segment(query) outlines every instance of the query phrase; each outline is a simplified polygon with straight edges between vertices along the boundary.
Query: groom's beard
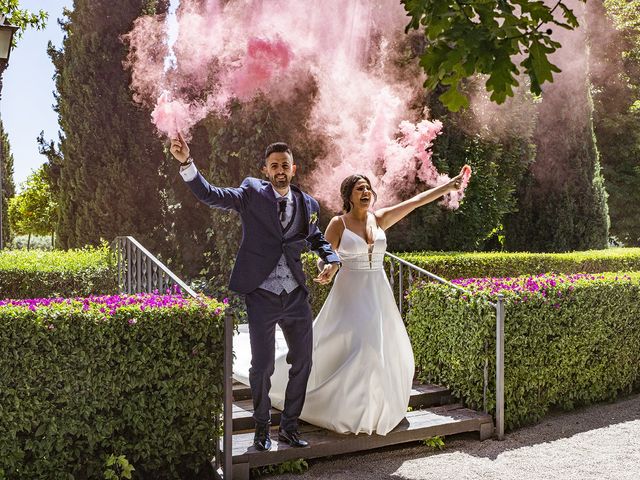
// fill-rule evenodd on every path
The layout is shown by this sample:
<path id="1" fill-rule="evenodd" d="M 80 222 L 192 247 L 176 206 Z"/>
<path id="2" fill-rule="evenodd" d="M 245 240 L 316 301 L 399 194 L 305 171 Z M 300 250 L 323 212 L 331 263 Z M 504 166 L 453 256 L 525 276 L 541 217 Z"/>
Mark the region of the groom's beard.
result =
<path id="1" fill-rule="evenodd" d="M 291 179 L 285 176 L 283 178 L 279 178 L 278 176 L 270 178 L 271 183 L 276 187 L 282 189 L 287 187 L 290 185 L 290 181 Z"/>

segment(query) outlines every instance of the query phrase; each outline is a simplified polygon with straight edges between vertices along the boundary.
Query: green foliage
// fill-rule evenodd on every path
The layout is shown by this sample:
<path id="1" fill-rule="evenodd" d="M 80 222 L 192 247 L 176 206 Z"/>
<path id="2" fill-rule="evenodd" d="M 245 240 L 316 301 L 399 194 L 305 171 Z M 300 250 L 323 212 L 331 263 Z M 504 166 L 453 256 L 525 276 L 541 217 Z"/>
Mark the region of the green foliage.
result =
<path id="1" fill-rule="evenodd" d="M 591 76 L 595 109 L 594 125 L 599 147 L 606 189 L 609 195 L 608 203 L 611 220 L 610 235 L 627 246 L 640 246 L 640 190 L 640 113 L 637 108 L 637 99 L 640 92 L 640 18 L 638 14 L 639 1 L 607 0 L 603 2 L 588 2 L 588 10 L 593 21 L 589 23 L 590 49 L 595 60 Z M 600 41 L 606 36 L 607 42 Z"/>
<path id="2" fill-rule="evenodd" d="M 10 298 L 71 297 L 115 293 L 117 289 L 116 270 L 111 253 L 107 245 L 97 248 L 89 248 L 66 251 L 4 251 L 0 253 L 0 299 Z"/>
<path id="3" fill-rule="evenodd" d="M 8 216 L 8 209 L 9 201 L 15 194 L 15 185 L 13 180 L 14 168 L 14 159 L 10 147 L 8 136 L 4 130 L 4 125 L 0 119 L 0 174 L 2 185 L 2 194 L 0 198 L 0 207 L 2 210 L 2 244 L 6 247 L 10 242 L 13 236 L 9 227 Z"/>
<path id="4" fill-rule="evenodd" d="M 53 197 L 45 169 L 41 167 L 32 173 L 22 187 L 22 191 L 11 199 L 9 203 L 9 222 L 14 233 L 18 235 L 45 235 L 53 233 L 57 220 L 57 206 Z"/>
<path id="5" fill-rule="evenodd" d="M 565 73 L 547 87 L 537 107 L 538 119 L 534 139 L 536 146 L 536 159 L 518 187 L 516 211 L 504 217 L 505 243 L 508 250 L 519 251 L 558 252 L 604 248 L 608 246 L 609 222 L 607 199 L 593 126 L 593 116 L 594 112 L 589 83 L 589 58 L 586 33 L 582 30 L 564 38 L 565 46 L 575 57 L 565 60 Z"/>
<path id="6" fill-rule="evenodd" d="M 268 475 L 281 475 L 289 473 L 301 474 L 308 470 L 309 466 L 305 459 L 296 459 L 273 465 L 264 466 L 251 469 L 252 476 L 258 477 Z"/>
<path id="7" fill-rule="evenodd" d="M 100 244 L 101 237 L 111 239 L 123 234 L 132 235 L 157 254 L 163 251 L 165 232 L 163 213 L 166 207 L 163 192 L 166 182 L 159 171 L 164 159 L 161 142 L 155 134 L 149 119 L 150 111 L 134 104 L 129 86 L 131 74 L 122 67 L 127 51 L 120 37 L 131 30 L 133 21 L 150 8 L 148 0 L 124 1 L 76 0 L 72 11 L 67 10 L 61 24 L 65 34 L 62 50 L 57 50 L 50 44 L 48 51 L 55 68 L 57 109 L 62 135 L 59 145 L 40 141 L 50 161 L 49 169 L 54 191 L 58 194 L 59 214 L 57 233 L 61 249 Z"/>
<path id="8" fill-rule="evenodd" d="M 132 479 L 132 473 L 135 469 L 128 461 L 124 455 L 120 455 L 117 457 L 111 453 L 105 463 L 106 468 L 103 474 L 105 480 L 111 480 Z"/>
<path id="9" fill-rule="evenodd" d="M 574 284 L 560 283 L 543 293 L 505 291 L 505 424 L 508 429 L 539 420 L 553 406 L 570 409 L 595 402 L 615 399 L 619 393 L 627 393 L 640 386 L 640 308 L 637 299 L 640 294 L 640 274 L 636 273 L 629 279 L 620 279 L 617 274 L 608 274 L 604 280 L 585 280 Z M 473 408 L 483 408 L 483 382 L 485 366 L 489 377 L 487 407 L 490 412 L 495 412 L 495 311 L 485 300 L 497 300 L 483 292 L 470 296 L 440 284 L 425 284 L 409 291 L 411 307 L 407 317 L 407 327 L 412 343 L 418 374 L 421 380 L 447 385 L 454 395 Z"/>
<path id="10" fill-rule="evenodd" d="M 444 437 L 438 436 L 434 436 L 436 437 L 431 437 L 424 440 L 423 440 L 422 444 L 435 450 L 441 450 L 445 448 L 445 446 Z"/>
<path id="11" fill-rule="evenodd" d="M 413 252 L 400 254 L 401 258 L 447 279 L 489 277 L 513 277 L 527 274 L 532 275 L 551 272 L 560 274 L 585 273 L 597 273 L 607 271 L 640 271 L 640 248 L 612 248 L 612 249 L 553 254 L 537 253 L 466 253 L 436 252 Z"/>
<path id="12" fill-rule="evenodd" d="M 95 310 L 83 311 L 82 305 L 39 308 L 32 311 L 25 307 L 0 307 L 0 425 L 0 469 L 7 478 L 18 480 L 36 479 L 104 478 L 106 459 L 115 452 L 126 457 L 127 464 L 135 465 L 135 477 L 161 479 L 191 479 L 210 478 L 215 441 L 221 433 L 214 430 L 214 418 L 221 413 L 221 399 L 224 323 L 219 309 L 223 305 L 214 301 L 193 301 L 188 306 L 149 308 L 143 311 L 137 306 L 120 307 L 112 317 Z M 116 459 L 110 469 L 122 478 L 129 467 Z"/>
<path id="13" fill-rule="evenodd" d="M 488 75 L 485 86 L 494 102 L 503 103 L 519 84 L 518 76 L 522 72 L 528 75 L 533 94 L 540 94 L 542 83 L 553 81 L 553 73 L 560 72 L 559 68 L 550 62 L 548 57 L 562 45 L 552 38 L 550 25 L 572 30 L 578 26 L 578 22 L 572 10 L 561 0 L 552 7 L 541 1 L 509 0 L 475 0 L 464 2 L 453 0 L 401 0 L 411 19 L 407 29 L 423 29 L 428 44 L 419 61 L 427 76 L 425 87 L 432 90 L 440 86 L 446 88 L 439 98 L 452 112 L 469 105 L 468 99 L 461 91 L 461 81 L 478 73 Z M 524 56 L 523 60 L 517 66 L 513 60 L 514 56 Z M 553 15 L 557 11 L 562 15 Z"/>
<path id="14" fill-rule="evenodd" d="M 535 153 L 531 138 L 535 122 L 535 115 L 530 99 L 521 95 L 510 102 L 509 112 L 513 112 L 510 125 L 505 127 L 495 126 L 501 132 L 493 131 L 488 126 L 478 131 L 471 114 L 453 114 L 442 111 L 437 115 L 444 123 L 444 132 L 435 142 L 433 160 L 439 171 L 453 176 L 465 164 L 469 164 L 474 173 L 458 210 L 450 211 L 442 208 L 435 202 L 418 209 L 387 232 L 390 249 L 398 251 L 429 250 L 479 250 L 499 248 L 493 232 L 500 227 L 504 217 L 516 210 L 516 200 L 513 193 L 526 170 L 534 159 Z"/>
<path id="15" fill-rule="evenodd" d="M 417 266 L 448 280 L 463 278 L 502 277 L 515 277 L 525 275 L 534 275 L 552 272 L 560 274 L 585 273 L 597 273 L 607 271 L 640 271 L 640 248 L 612 248 L 611 249 L 557 254 L 531 253 L 476 253 L 454 252 L 409 252 L 396 254 L 401 258 Z M 323 304 L 331 286 L 325 286 L 309 281 L 307 285 L 310 291 L 310 298 L 313 311 L 317 314 Z M 302 258 L 307 278 L 317 275 L 316 256 L 309 253 Z M 397 265 L 392 280 L 396 295 L 399 282 Z M 403 280 L 405 288 L 409 286 L 408 277 L 408 268 L 403 271 Z M 386 269 L 389 273 L 389 260 L 386 258 L 387 265 Z"/>
<path id="16" fill-rule="evenodd" d="M 20 8 L 19 0 L 0 0 L 0 16 L 5 15 L 5 23 L 17 26 L 19 29 L 14 37 L 14 46 L 18 38 L 19 39 L 23 33 L 27 28 L 32 28 L 41 29 L 45 27 L 48 17 L 48 13 L 42 9 L 35 13 L 25 9 Z"/>
<path id="17" fill-rule="evenodd" d="M 27 245 L 29 245 L 29 249 L 46 250 L 53 250 L 52 240 L 52 236 L 33 236 L 29 237 L 28 235 L 16 235 L 12 240 L 10 247 L 11 249 L 16 250 L 27 249 Z"/>

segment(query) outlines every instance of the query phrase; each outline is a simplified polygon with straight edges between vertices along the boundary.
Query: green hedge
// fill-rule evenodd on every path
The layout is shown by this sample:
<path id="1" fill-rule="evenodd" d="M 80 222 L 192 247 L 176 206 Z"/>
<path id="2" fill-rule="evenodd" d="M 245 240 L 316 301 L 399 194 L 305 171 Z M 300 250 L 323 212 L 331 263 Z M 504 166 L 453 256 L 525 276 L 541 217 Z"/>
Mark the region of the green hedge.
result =
<path id="1" fill-rule="evenodd" d="M 506 281 L 489 291 L 480 291 L 470 296 L 450 287 L 429 283 L 414 287 L 408 295 L 411 306 L 407 318 L 407 328 L 413 345 L 417 371 L 421 379 L 450 387 L 453 394 L 472 407 L 481 409 L 483 405 L 483 386 L 485 361 L 489 368 L 488 409 L 495 414 L 495 310 L 482 299 L 496 300 L 495 293 L 501 290 L 505 295 L 505 425 L 509 428 L 537 421 L 553 406 L 569 409 L 594 402 L 614 399 L 619 393 L 630 392 L 640 386 L 640 274 L 622 275 L 613 273 L 571 282 L 565 278 L 541 277 L 528 278 L 531 288 L 513 288 L 514 280 Z M 544 284 L 537 292 L 528 291 L 536 284 Z M 518 278 L 515 283 L 524 284 L 524 280 Z"/>
<path id="2" fill-rule="evenodd" d="M 172 296 L 138 296 L 57 303 L 48 306 L 27 300 L 23 306 L 0 304 L 0 479 L 102 479 L 106 459 L 111 455 L 124 455 L 136 470 L 133 478 L 160 479 L 210 478 L 214 443 L 220 432 L 214 431 L 214 415 L 221 413 L 221 395 L 223 351 L 223 305 L 213 300 L 171 300 Z"/>
<path id="3" fill-rule="evenodd" d="M 0 252 L 0 299 L 9 298 L 75 297 L 84 297 L 93 294 L 109 294 L 117 292 L 117 280 L 116 269 L 108 246 L 97 248 L 87 248 L 79 250 L 61 251 L 35 251 L 17 250 Z"/>
<path id="4" fill-rule="evenodd" d="M 400 253 L 396 255 L 422 268 L 446 279 L 486 277 L 511 277 L 552 272 L 557 273 L 593 273 L 617 271 L 640 271 L 640 248 L 611 248 L 613 249 L 555 254 L 525 253 L 463 253 L 441 252 L 418 252 Z M 316 256 L 308 253 L 304 259 L 305 270 L 309 279 L 308 286 L 310 290 L 311 300 L 314 313 L 319 312 L 331 286 L 322 286 L 310 280 L 317 275 Z M 408 285 L 406 276 L 408 271 L 404 269 L 404 285 Z M 396 269 L 395 285 L 398 286 Z"/>
<path id="5" fill-rule="evenodd" d="M 610 248 L 612 249 L 584 251 L 567 253 L 465 253 L 414 252 L 398 254 L 402 258 L 446 279 L 489 277 L 509 277 L 547 273 L 592 273 L 626 271 L 640 271 L 640 248 Z"/>

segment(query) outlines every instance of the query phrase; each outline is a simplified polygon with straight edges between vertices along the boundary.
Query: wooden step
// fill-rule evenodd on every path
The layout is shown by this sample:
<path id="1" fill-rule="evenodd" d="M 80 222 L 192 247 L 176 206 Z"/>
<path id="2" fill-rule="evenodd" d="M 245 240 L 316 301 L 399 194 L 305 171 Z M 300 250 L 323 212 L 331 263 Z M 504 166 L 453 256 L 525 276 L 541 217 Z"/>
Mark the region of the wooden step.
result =
<path id="1" fill-rule="evenodd" d="M 234 401 L 250 399 L 252 396 L 250 387 L 234 380 L 233 387 L 233 399 Z"/>
<path id="2" fill-rule="evenodd" d="M 240 383 L 235 383 L 233 387 L 233 432 L 250 429 L 254 428 L 253 413 L 253 407 L 250 388 Z M 446 388 L 441 386 L 426 384 L 414 383 L 411 393 L 409 404 L 410 409 L 422 408 L 451 403 L 451 398 L 450 391 Z M 280 411 L 273 408 L 271 410 L 271 419 L 272 425 L 279 425 L 280 417 Z"/>
<path id="3" fill-rule="evenodd" d="M 277 439 L 277 426 L 271 429 L 272 449 L 267 452 L 257 452 L 253 446 L 253 431 L 238 432 L 233 434 L 233 448 L 234 478 L 248 478 L 249 468 L 279 463 L 300 458 L 314 458 L 373 449 L 393 445 L 418 441 L 437 436 L 451 435 L 468 432 L 479 432 L 481 439 L 487 438 L 493 434 L 493 421 L 490 415 L 476 412 L 456 404 L 408 412 L 406 417 L 395 429 L 385 436 L 360 434 L 340 434 L 310 425 L 301 425 L 300 430 L 303 438 L 311 443 L 308 448 L 293 448 L 284 443 L 279 443 Z"/>

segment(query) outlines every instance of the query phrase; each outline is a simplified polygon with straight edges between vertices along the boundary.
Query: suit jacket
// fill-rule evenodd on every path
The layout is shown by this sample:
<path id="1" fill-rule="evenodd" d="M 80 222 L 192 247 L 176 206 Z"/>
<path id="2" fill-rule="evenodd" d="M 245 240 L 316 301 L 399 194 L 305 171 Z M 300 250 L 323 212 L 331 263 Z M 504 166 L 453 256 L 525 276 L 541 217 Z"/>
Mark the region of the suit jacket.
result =
<path id="1" fill-rule="evenodd" d="M 333 263 L 341 261 L 318 228 L 316 219 L 319 213 L 319 202 L 292 184 L 292 189 L 302 195 L 304 207 L 303 212 L 304 220 L 302 233 L 285 240 L 277 211 L 277 201 L 270 182 L 249 177 L 245 179 L 239 188 L 223 188 L 210 185 L 199 172 L 195 179 L 186 183 L 198 199 L 209 206 L 227 210 L 235 210 L 241 214 L 243 232 L 242 239 L 230 280 L 229 288 L 241 294 L 246 294 L 258 288 L 275 267 L 283 253 L 297 282 L 306 290 L 305 279 L 300 255 L 307 246 L 312 250 L 316 251 L 325 263 Z"/>

